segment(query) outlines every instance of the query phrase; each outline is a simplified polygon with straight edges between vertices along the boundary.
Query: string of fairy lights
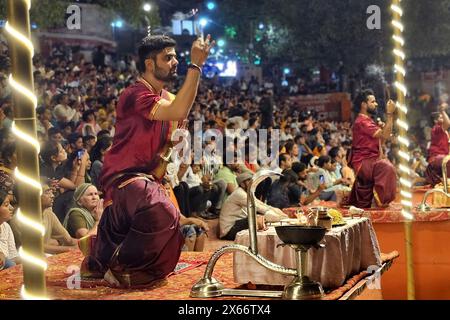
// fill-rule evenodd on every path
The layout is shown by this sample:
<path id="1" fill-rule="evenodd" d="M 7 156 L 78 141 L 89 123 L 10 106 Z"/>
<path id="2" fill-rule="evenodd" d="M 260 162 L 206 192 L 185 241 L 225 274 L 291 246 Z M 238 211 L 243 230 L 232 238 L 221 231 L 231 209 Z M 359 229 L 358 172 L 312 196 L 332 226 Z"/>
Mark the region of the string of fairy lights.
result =
<path id="1" fill-rule="evenodd" d="M 403 49 L 405 42 L 403 37 L 404 27 L 401 20 L 403 15 L 403 11 L 400 5 L 401 0 L 393 0 L 391 7 L 393 15 L 392 25 L 394 29 L 393 39 L 395 44 L 395 48 L 393 52 L 395 59 L 394 69 L 396 73 L 396 80 L 394 85 L 397 90 L 398 99 L 397 106 L 399 111 L 396 123 L 398 128 L 398 140 L 400 147 L 398 154 L 400 159 L 399 169 L 401 173 L 400 181 L 401 189 L 400 193 L 401 195 L 402 213 L 405 219 L 409 220 L 413 220 L 412 210 L 413 206 L 412 201 L 412 195 L 411 191 L 412 183 L 410 179 L 411 173 L 409 166 L 410 157 L 409 150 L 410 143 L 407 137 L 409 126 L 406 119 L 408 111 L 405 101 L 407 94 L 407 88 L 405 82 L 406 70 L 404 66 L 406 55 Z"/>
<path id="2" fill-rule="evenodd" d="M 42 252 L 29 248 L 19 247 L 19 255 L 25 268 L 36 270 L 40 270 L 39 273 L 43 275 L 47 268 L 47 263 Z M 42 238 L 45 233 L 45 228 L 41 221 L 35 220 L 36 214 L 34 216 L 18 207 L 17 215 L 18 221 L 21 223 L 22 233 L 33 233 L 38 234 Z M 20 45 L 20 50 L 26 49 L 31 60 L 34 54 L 34 48 L 30 39 L 14 27 L 7 21 L 4 28 L 11 38 L 14 43 Z M 11 74 L 9 77 L 9 83 L 15 94 L 19 95 L 27 99 L 35 109 L 37 106 L 37 97 L 33 92 L 33 88 L 29 88 L 25 85 L 21 83 Z M 37 139 L 19 128 L 15 120 L 12 125 L 12 132 L 23 144 L 27 144 L 35 149 L 37 155 L 41 149 Z M 20 170 L 20 162 L 18 166 L 15 170 L 15 177 L 19 183 L 21 183 L 41 194 L 42 194 L 42 187 L 39 181 Z M 24 276 L 24 284 L 21 289 L 21 294 L 23 299 L 32 300 L 43 300 L 48 298 L 45 295 L 33 293 L 28 287 L 31 281 L 27 281 Z M 31 6 L 30 0 L 18 0 L 8 3 L 12 6 L 19 6 L 25 4 L 29 13 Z M 20 119 L 23 120 L 33 120 L 31 119 Z M 43 290 L 45 293 L 45 284 Z"/>

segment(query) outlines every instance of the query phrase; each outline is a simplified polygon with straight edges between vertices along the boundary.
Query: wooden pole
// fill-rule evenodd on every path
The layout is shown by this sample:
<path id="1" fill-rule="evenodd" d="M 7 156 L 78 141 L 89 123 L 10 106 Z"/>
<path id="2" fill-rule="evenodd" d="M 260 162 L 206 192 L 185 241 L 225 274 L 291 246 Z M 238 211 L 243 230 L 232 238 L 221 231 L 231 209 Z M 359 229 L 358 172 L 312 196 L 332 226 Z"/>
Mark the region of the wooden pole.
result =
<path id="1" fill-rule="evenodd" d="M 415 290 L 414 269 L 413 253 L 412 251 L 413 247 L 412 242 L 413 238 L 412 237 L 412 221 L 406 221 L 404 226 L 405 232 L 406 257 L 407 277 L 407 296 L 408 300 L 415 300 Z"/>
<path id="2" fill-rule="evenodd" d="M 17 212 L 22 232 L 22 241 L 23 245 L 19 250 L 20 257 L 23 264 L 23 274 L 24 284 L 22 288 L 22 298 L 27 299 L 46 299 L 45 271 L 47 266 L 43 249 L 43 237 L 45 230 L 42 224 L 41 199 L 42 188 L 39 182 L 39 164 L 38 159 L 39 147 L 36 130 L 36 112 L 37 100 L 34 94 L 34 88 L 32 68 L 32 59 L 34 52 L 31 40 L 29 10 L 31 5 L 30 0 L 8 0 L 8 20 L 5 27 L 8 37 L 12 69 L 9 82 L 13 90 L 13 99 L 14 119 L 12 130 L 17 139 L 17 151 L 18 165 L 15 172 L 18 188 L 19 208 Z"/>
<path id="3" fill-rule="evenodd" d="M 404 62 L 406 58 L 403 48 L 405 44 L 403 36 L 404 27 L 401 20 L 403 12 L 400 4 L 402 0 L 392 0 L 391 9 L 393 15 L 393 19 L 392 23 L 394 30 L 393 38 L 395 45 L 394 53 L 395 61 L 394 69 L 396 73 L 396 79 L 395 86 L 397 90 L 397 96 L 398 118 L 397 122 L 398 132 L 398 139 L 400 147 L 399 156 L 399 161 L 401 192 L 402 213 L 405 219 L 404 229 L 405 233 L 406 256 L 407 274 L 407 292 L 408 300 L 415 300 L 415 295 L 414 270 L 412 248 L 413 241 L 412 236 L 412 222 L 414 218 L 412 211 L 413 207 L 411 190 L 412 184 L 410 180 L 411 174 L 411 170 L 409 167 L 409 162 L 410 158 L 409 149 L 407 113 L 406 99 L 407 91 L 405 83 L 406 70 Z"/>

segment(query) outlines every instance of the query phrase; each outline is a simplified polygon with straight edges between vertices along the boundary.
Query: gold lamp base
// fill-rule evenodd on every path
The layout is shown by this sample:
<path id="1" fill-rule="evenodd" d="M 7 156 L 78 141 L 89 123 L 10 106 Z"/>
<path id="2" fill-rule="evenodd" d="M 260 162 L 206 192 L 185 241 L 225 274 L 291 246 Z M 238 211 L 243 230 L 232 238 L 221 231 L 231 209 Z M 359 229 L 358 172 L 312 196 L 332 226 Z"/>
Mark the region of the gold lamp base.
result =
<path id="1" fill-rule="evenodd" d="M 322 287 L 320 283 L 309 280 L 309 278 L 305 276 L 301 277 L 295 277 L 293 281 L 285 287 L 282 295 L 282 299 L 289 300 L 307 300 L 320 299 L 324 296 L 324 292 Z"/>
<path id="2" fill-rule="evenodd" d="M 222 283 L 213 278 L 202 278 L 192 287 L 191 291 L 190 296 L 194 298 L 210 298 L 219 297 L 223 295 L 223 293 L 224 287 Z"/>

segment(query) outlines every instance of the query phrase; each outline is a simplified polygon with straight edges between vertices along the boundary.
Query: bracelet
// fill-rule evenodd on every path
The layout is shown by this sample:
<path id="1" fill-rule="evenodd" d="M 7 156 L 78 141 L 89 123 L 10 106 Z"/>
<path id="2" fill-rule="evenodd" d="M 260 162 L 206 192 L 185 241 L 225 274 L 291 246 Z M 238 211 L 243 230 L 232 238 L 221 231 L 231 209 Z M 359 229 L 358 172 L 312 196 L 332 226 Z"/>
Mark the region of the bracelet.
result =
<path id="1" fill-rule="evenodd" d="M 393 115 L 395 113 L 391 112 L 393 113 L 385 113 L 388 115 Z"/>
<path id="2" fill-rule="evenodd" d="M 189 64 L 187 68 L 190 69 L 195 69 L 199 71 L 201 75 L 202 73 L 202 68 L 196 64 L 192 63 L 190 64 Z"/>

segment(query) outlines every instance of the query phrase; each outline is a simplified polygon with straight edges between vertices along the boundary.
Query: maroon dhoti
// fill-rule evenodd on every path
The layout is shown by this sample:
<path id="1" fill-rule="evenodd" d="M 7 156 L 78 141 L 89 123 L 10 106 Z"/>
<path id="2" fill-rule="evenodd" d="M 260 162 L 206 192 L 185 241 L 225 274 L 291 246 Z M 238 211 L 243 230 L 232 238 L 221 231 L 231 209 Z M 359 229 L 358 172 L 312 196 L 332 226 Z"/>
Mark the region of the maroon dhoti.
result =
<path id="1" fill-rule="evenodd" d="M 179 226 L 180 214 L 158 183 L 148 180 L 139 179 L 120 188 L 113 188 L 112 195 L 114 202 L 105 209 L 98 228 L 97 238 L 92 252 L 85 259 L 82 264 L 82 275 L 92 275 L 101 276 L 109 270 L 124 287 L 130 287 L 149 284 L 164 278 L 173 271 L 178 261 L 184 241 Z"/>
<path id="2" fill-rule="evenodd" d="M 443 176 L 442 167 L 443 159 L 447 156 L 445 155 L 439 155 L 430 160 L 426 170 L 425 173 L 425 178 L 427 183 L 432 185 L 433 187 L 438 184 L 442 182 Z M 450 160 L 447 164 L 447 171 L 449 174 L 450 170 Z"/>
<path id="3" fill-rule="evenodd" d="M 380 207 L 386 206 L 396 198 L 397 178 L 395 168 L 388 160 L 384 159 L 380 160 L 376 159 L 365 159 L 357 169 L 356 167 L 357 176 L 350 195 L 349 204 L 361 208 L 371 208 L 374 197 L 375 197 L 376 205 Z"/>

